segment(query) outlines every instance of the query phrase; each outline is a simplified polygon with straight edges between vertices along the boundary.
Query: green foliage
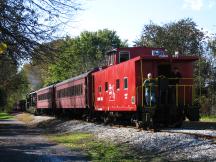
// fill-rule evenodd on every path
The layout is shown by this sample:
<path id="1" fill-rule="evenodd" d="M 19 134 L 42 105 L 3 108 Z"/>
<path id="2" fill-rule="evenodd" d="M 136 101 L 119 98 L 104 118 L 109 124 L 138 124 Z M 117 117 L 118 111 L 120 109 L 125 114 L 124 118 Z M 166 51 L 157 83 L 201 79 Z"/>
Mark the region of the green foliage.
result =
<path id="1" fill-rule="evenodd" d="M 0 88 L 0 110 L 4 108 L 3 107 L 7 104 L 7 95 L 4 89 L 2 88 Z"/>
<path id="2" fill-rule="evenodd" d="M 25 74 L 23 70 L 19 71 L 17 69 L 18 67 L 6 56 L 4 56 L 4 60 L 0 60 L 0 106 L 2 110 L 4 110 L 8 111 L 12 110 L 14 103 L 21 99 L 25 98 L 26 93 L 28 90 L 28 82 Z"/>
<path id="3" fill-rule="evenodd" d="M 174 54 L 175 51 L 179 51 L 180 54 L 190 54 L 196 55 L 201 54 L 202 50 L 202 42 L 205 38 L 204 33 L 200 30 L 197 27 L 196 23 L 192 21 L 193 20 L 188 18 L 186 19 L 182 19 L 176 22 L 173 22 L 160 26 L 150 22 L 150 24 L 144 26 L 141 36 L 141 38 L 136 41 L 135 40 L 136 45 L 142 46 L 153 47 L 162 47 L 166 48 L 169 54 Z"/>
<path id="4" fill-rule="evenodd" d="M 2 42 L 0 44 L 0 54 L 4 54 L 4 53 L 7 48 L 7 44 L 6 44 Z"/>
<path id="5" fill-rule="evenodd" d="M 155 47 L 164 47 L 167 51 L 168 54 L 174 54 L 176 50 L 181 55 L 194 55 L 199 56 L 199 60 L 194 65 L 194 80 L 196 91 L 197 98 L 195 99 L 200 103 L 201 107 L 203 113 L 209 113 L 213 112 L 212 109 L 215 109 L 215 113 L 216 111 L 216 79 L 216 65 L 215 61 L 216 51 L 216 39 L 205 35 L 204 31 L 197 28 L 196 23 L 189 18 L 185 19 L 182 19 L 176 22 L 173 22 L 160 26 L 151 22 L 144 26 L 141 36 L 135 43 L 140 46 Z"/>
<path id="6" fill-rule="evenodd" d="M 196 72 L 195 81 L 195 83 L 197 83 L 199 89 L 198 93 L 199 99 L 198 97 L 201 107 L 201 113 L 204 114 L 214 114 L 216 115 L 216 71 L 216 57 L 215 59 L 216 53 L 216 46 L 215 42 L 216 38 L 211 38 L 208 42 L 208 49 L 205 54 L 205 57 L 202 57 L 197 64 L 195 68 Z"/>
<path id="7" fill-rule="evenodd" d="M 7 92 L 7 103 L 4 107 L 4 111 L 5 110 L 9 112 L 13 109 L 15 103 L 20 100 L 23 99 L 25 99 L 26 95 L 26 94 L 29 90 L 28 82 L 25 74 L 24 71 L 21 71 L 17 73 L 16 76 L 14 76 L 12 81 L 8 84 L 6 92 Z"/>
<path id="8" fill-rule="evenodd" d="M 24 97 L 25 92 L 28 88 L 28 83 L 24 73 L 18 71 L 18 65 L 22 65 L 23 61 L 32 58 L 36 58 L 41 61 L 45 58 L 47 59 L 51 59 L 50 55 L 45 55 L 49 52 L 54 51 L 54 49 L 49 47 L 49 44 L 45 43 L 55 39 L 55 33 L 60 31 L 58 30 L 63 27 L 72 19 L 75 12 L 80 9 L 80 5 L 76 2 L 72 0 L 39 0 L 1 0 L 0 5 L 0 23 L 1 21 L 0 30 L 0 105 L 1 109 L 11 110 L 14 103 Z"/>
<path id="9" fill-rule="evenodd" d="M 73 17 L 75 12 L 80 9 L 80 5 L 74 0 L 39 0 L 1 0 L 0 7 L 0 19 L 1 23 L 0 28 L 0 43 L 4 43 L 0 45 L 0 53 L 3 52 L 14 61 L 13 62 L 17 64 L 22 62 L 22 60 L 34 57 L 41 59 L 45 56 L 46 51 L 50 51 L 50 49 L 47 45 L 43 43 L 54 39 L 55 37 L 55 33 L 62 29 L 67 23 L 71 21 Z M 40 51 L 35 52 L 39 47 Z"/>
<path id="10" fill-rule="evenodd" d="M 216 57 L 216 36 L 215 38 L 211 40 L 208 42 L 208 46 L 210 49 L 214 57 L 215 55 Z"/>
<path id="11" fill-rule="evenodd" d="M 48 85 L 71 77 L 76 76 L 98 66 L 103 66 L 104 64 L 105 55 L 106 51 L 111 49 L 114 44 L 117 47 L 123 46 L 127 46 L 126 42 L 122 42 L 118 36 L 117 36 L 115 31 L 111 31 L 107 29 L 102 30 L 98 30 L 97 32 L 91 32 L 85 31 L 80 34 L 80 36 L 73 38 L 69 38 L 65 39 L 63 43 L 60 44 L 59 51 L 55 54 L 57 59 L 47 66 L 47 71 L 43 74 L 44 78 L 43 79 L 45 84 Z"/>

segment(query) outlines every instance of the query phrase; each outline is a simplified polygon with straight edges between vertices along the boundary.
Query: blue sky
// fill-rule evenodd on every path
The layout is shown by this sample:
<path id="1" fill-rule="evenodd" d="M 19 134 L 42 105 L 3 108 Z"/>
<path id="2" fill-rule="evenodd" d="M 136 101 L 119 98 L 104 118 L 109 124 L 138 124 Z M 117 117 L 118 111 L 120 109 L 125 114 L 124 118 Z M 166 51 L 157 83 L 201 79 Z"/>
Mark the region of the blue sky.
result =
<path id="1" fill-rule="evenodd" d="M 115 30 L 122 40 L 128 40 L 129 44 L 133 46 L 133 41 L 137 39 L 140 36 L 143 26 L 151 21 L 159 25 L 161 25 L 184 18 L 190 17 L 196 22 L 199 28 L 202 28 L 210 33 L 216 33 L 216 0 L 82 0 L 82 7 L 84 10 L 80 11 L 75 17 L 71 27 L 65 30 L 69 35 L 74 36 L 79 35 L 82 31 L 86 30 L 91 31 L 95 31 L 106 28 L 111 30 Z"/>

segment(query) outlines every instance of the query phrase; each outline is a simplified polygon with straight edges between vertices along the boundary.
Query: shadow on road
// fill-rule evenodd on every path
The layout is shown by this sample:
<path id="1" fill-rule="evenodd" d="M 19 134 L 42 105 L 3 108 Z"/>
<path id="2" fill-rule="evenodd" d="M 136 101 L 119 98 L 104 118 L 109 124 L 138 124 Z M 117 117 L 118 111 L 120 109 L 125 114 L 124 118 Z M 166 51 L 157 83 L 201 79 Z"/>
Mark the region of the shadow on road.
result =
<path id="1" fill-rule="evenodd" d="M 81 151 L 80 152 L 76 151 L 71 151 L 67 149 L 62 145 L 58 145 L 52 142 L 50 142 L 41 134 L 44 134 L 44 129 L 36 128 L 28 128 L 23 124 L 15 120 L 0 120 L 0 162 L 39 162 L 50 162 L 55 161 L 53 162 L 74 161 L 88 161 L 86 154 Z"/>

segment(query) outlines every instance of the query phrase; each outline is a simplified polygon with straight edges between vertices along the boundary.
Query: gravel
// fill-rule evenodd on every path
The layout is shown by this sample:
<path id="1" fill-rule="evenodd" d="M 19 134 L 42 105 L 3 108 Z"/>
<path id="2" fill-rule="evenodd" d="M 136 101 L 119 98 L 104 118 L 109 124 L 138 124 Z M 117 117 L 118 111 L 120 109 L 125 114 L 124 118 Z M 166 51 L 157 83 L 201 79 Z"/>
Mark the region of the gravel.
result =
<path id="1" fill-rule="evenodd" d="M 177 129 L 173 129 L 165 130 L 171 132 L 156 132 L 139 130 L 135 128 L 118 127 L 106 126 L 102 124 L 88 123 L 83 121 L 75 120 L 72 120 L 64 122 L 58 122 L 58 124 L 52 126 L 58 133 L 77 132 L 88 132 L 92 133 L 97 137 L 102 140 L 108 140 L 112 142 L 120 144 L 127 143 L 143 153 L 147 151 L 155 154 L 155 155 L 163 157 L 171 161 L 184 161 L 182 160 L 191 161 L 216 161 L 216 143 L 215 138 L 210 140 L 210 139 L 201 138 L 195 135 L 184 134 L 187 133 L 193 133 L 210 135 L 214 137 L 216 136 L 216 130 L 209 130 Z M 173 133 L 177 131 L 179 133 Z"/>

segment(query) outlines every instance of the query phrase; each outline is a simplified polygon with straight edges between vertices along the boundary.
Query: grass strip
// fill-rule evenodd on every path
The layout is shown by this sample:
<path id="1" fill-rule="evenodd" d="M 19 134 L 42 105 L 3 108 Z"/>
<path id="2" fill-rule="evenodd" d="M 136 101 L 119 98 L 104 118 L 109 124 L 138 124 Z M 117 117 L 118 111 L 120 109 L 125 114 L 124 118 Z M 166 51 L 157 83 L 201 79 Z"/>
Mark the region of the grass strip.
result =
<path id="1" fill-rule="evenodd" d="M 201 115 L 201 117 L 200 121 L 207 122 L 216 122 L 216 115 Z"/>
<path id="2" fill-rule="evenodd" d="M 119 145 L 111 143 L 106 141 L 102 141 L 95 138 L 93 134 L 87 133 L 71 133 L 69 134 L 57 135 L 49 136 L 50 139 L 58 143 L 61 143 L 67 146 L 72 150 L 80 151 L 81 150 L 87 153 L 90 160 L 93 161 L 140 161 L 141 159 L 137 153 L 135 151 L 125 144 Z"/>
<path id="3" fill-rule="evenodd" d="M 9 114 L 4 112 L 0 112 L 0 120 L 2 120 L 13 119 L 13 116 Z"/>

